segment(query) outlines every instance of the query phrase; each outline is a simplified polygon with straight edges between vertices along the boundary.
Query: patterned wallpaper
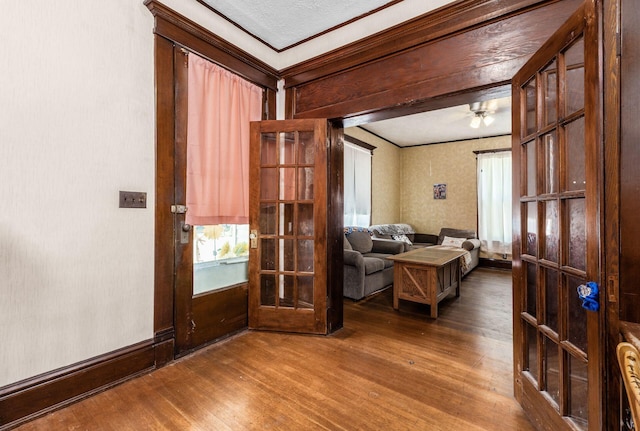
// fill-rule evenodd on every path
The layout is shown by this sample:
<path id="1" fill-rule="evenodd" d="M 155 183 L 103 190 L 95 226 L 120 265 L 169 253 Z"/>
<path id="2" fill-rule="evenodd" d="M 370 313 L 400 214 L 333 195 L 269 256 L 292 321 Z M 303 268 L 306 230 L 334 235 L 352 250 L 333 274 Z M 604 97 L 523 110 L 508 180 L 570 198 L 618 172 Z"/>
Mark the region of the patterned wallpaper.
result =
<path id="1" fill-rule="evenodd" d="M 476 157 L 472 151 L 511 147 L 511 136 L 471 140 L 407 148 L 401 150 L 402 175 L 400 192 L 401 198 L 401 220 L 410 224 L 419 232 L 437 234 L 442 227 L 447 227 L 477 230 L 477 204 Z M 433 199 L 433 184 L 446 184 L 446 199 Z"/>
<path id="2" fill-rule="evenodd" d="M 411 224 L 417 232 L 437 234 L 442 227 L 447 227 L 477 230 L 477 209 L 476 158 L 473 151 L 511 147 L 511 136 L 504 136 L 406 148 L 399 148 L 359 128 L 347 128 L 344 133 L 378 147 L 374 151 L 372 171 L 372 224 L 394 223 L 402 222 Z M 447 199 L 436 200 L 433 196 L 433 184 L 447 184 Z"/>

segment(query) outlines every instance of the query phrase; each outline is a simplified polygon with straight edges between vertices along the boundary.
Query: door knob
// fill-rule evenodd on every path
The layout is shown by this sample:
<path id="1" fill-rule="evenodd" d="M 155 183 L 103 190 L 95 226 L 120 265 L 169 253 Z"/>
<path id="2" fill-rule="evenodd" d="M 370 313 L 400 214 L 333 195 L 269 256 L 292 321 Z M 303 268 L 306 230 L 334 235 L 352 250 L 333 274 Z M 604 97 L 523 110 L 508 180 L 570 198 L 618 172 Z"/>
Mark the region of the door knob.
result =
<path id="1" fill-rule="evenodd" d="M 192 226 L 190 224 L 184 223 L 181 227 L 183 232 L 189 232 L 191 230 Z"/>

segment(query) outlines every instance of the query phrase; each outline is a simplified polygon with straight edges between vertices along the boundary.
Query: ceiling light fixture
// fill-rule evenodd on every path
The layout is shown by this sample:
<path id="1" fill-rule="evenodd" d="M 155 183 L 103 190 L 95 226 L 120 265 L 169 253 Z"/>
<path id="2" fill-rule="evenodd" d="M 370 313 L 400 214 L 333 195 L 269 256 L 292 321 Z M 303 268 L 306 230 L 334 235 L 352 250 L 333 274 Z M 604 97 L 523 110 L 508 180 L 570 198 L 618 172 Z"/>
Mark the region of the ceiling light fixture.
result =
<path id="1" fill-rule="evenodd" d="M 475 128 L 479 128 L 482 122 L 486 126 L 490 126 L 494 122 L 495 118 L 491 115 L 489 115 L 493 112 L 489 110 L 489 106 L 488 102 L 476 102 L 469 105 L 470 109 L 474 114 L 474 116 L 471 120 L 470 127 Z"/>

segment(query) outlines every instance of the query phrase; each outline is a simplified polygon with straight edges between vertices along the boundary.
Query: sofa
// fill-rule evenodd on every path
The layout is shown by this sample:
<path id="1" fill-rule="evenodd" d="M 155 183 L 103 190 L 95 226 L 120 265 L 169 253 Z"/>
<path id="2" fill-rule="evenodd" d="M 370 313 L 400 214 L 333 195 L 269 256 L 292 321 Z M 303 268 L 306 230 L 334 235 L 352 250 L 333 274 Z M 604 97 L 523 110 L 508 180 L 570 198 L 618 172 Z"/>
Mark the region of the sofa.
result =
<path id="1" fill-rule="evenodd" d="M 344 264 L 343 287 L 344 297 L 355 300 L 359 300 L 393 284 L 393 262 L 385 257 L 404 252 L 404 242 L 394 240 L 373 238 L 369 230 L 365 229 L 345 229 L 344 244 Z"/>
<path id="2" fill-rule="evenodd" d="M 478 265 L 479 261 L 480 241 L 477 237 L 475 231 L 462 229 L 448 228 L 442 228 L 438 235 L 430 234 L 416 233 L 414 228 L 410 224 L 397 223 L 393 224 L 370 225 L 369 229 L 373 234 L 374 239 L 389 239 L 404 241 L 404 251 L 408 251 L 416 248 L 432 246 L 463 248 L 469 252 L 463 267 L 463 276 L 467 274 Z M 464 241 L 457 241 L 454 239 L 464 239 Z"/>

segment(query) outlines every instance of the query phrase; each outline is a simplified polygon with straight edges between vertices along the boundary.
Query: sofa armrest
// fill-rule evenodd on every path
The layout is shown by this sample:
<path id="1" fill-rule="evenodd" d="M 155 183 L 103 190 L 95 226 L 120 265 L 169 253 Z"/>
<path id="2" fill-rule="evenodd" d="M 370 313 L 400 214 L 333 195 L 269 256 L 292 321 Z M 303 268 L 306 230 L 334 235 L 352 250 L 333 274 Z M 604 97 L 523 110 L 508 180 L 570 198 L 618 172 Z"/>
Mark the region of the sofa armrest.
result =
<path id="1" fill-rule="evenodd" d="M 372 238 L 373 246 L 371 251 L 374 253 L 392 254 L 396 254 L 403 253 L 405 246 L 404 247 L 405 242 L 403 241 L 380 239 Z"/>
<path id="2" fill-rule="evenodd" d="M 427 244 L 431 244 L 436 245 L 438 241 L 438 235 L 432 234 L 415 233 L 414 236 L 414 243 Z"/>
<path id="3" fill-rule="evenodd" d="M 360 266 L 364 267 L 364 262 L 362 254 L 358 251 L 345 249 L 343 255 L 343 264 L 357 267 Z"/>
<path id="4" fill-rule="evenodd" d="M 480 248 L 480 244 L 481 244 L 479 239 L 467 239 L 467 240 L 463 242 L 462 247 L 463 248 L 469 251 L 471 251 L 474 249 Z"/>

